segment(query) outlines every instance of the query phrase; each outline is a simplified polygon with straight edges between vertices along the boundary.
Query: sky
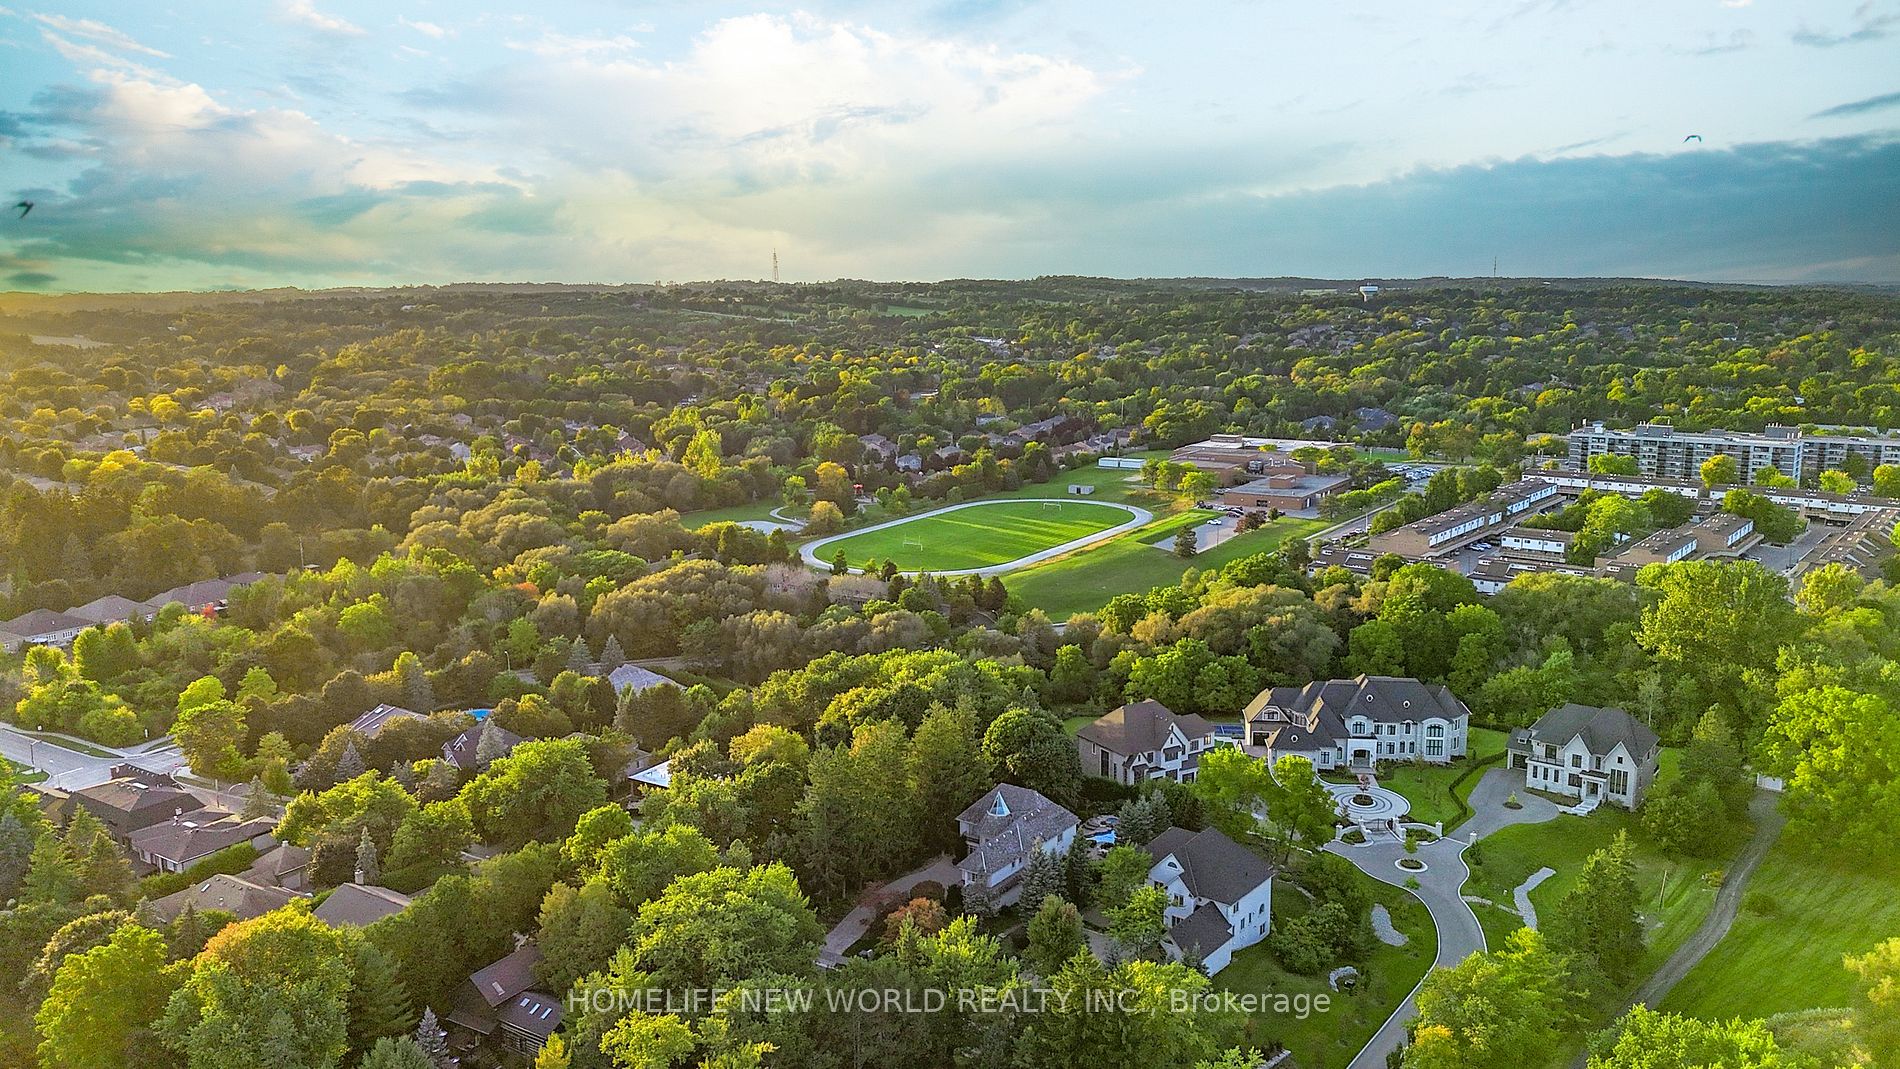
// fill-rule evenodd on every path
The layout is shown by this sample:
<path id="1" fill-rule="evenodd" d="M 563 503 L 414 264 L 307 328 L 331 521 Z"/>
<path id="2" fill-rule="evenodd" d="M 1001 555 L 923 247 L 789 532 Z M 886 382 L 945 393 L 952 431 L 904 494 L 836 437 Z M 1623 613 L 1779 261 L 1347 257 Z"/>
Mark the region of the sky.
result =
<path id="1" fill-rule="evenodd" d="M 563 0 L 497 5 L 468 0 L 227 0 L 0 3 L 0 204 L 34 203 L 0 217 L 0 290 L 117 291 L 499 281 L 636 282 L 770 278 L 775 250 L 784 280 L 1014 278 L 1040 275 L 1385 277 L 1618 275 L 1736 281 L 1900 281 L 1900 0 L 1173 0 L 934 0 L 732 4 L 719 0 Z"/>

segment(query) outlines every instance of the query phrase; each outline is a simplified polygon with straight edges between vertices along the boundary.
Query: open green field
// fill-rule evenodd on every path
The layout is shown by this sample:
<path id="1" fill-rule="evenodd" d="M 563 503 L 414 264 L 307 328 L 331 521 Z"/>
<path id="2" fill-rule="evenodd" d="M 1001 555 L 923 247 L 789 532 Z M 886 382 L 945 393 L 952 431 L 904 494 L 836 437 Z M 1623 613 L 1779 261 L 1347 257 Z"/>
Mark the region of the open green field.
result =
<path id="1" fill-rule="evenodd" d="M 1409 938 L 1405 947 L 1392 947 L 1376 940 L 1367 961 L 1360 964 L 1362 980 L 1358 994 L 1348 996 L 1331 990 L 1324 975 L 1311 977 L 1285 971 L 1264 943 L 1237 953 L 1227 967 L 1212 978 L 1216 989 L 1293 996 L 1326 994 L 1332 1001 L 1327 1013 L 1311 1013 L 1304 1021 L 1291 1014 L 1260 1014 L 1245 1021 L 1245 1034 L 1233 1040 L 1240 1046 L 1263 1047 L 1276 1039 L 1288 1048 L 1301 1069 L 1343 1069 L 1428 970 L 1436 953 L 1436 933 L 1425 907 L 1405 890 L 1364 878 L 1376 901 L 1385 904 L 1397 929 Z M 1276 927 L 1311 908 L 1300 892 L 1276 883 L 1272 904 Z"/>
<path id="2" fill-rule="evenodd" d="M 1738 826 L 1715 860 L 1666 856 L 1649 845 L 1638 829 L 1635 816 L 1619 809 L 1604 808 L 1582 818 L 1564 814 L 1547 823 L 1509 826 L 1482 840 L 1465 855 L 1472 872 L 1466 891 L 1506 906 L 1513 901 L 1512 891 L 1541 866 L 1557 871 L 1529 895 L 1541 920 L 1548 918 L 1574 886 L 1587 855 L 1610 844 L 1618 832 L 1629 832 L 1642 904 L 1647 951 L 1638 973 L 1643 976 L 1655 970 L 1700 924 L 1712 905 L 1717 891 L 1702 878 L 1722 868 L 1747 839 L 1748 827 Z M 1488 940 L 1495 930 L 1487 923 Z"/>
<path id="3" fill-rule="evenodd" d="M 1888 858 L 1818 859 L 1800 853 L 1799 843 L 1785 834 L 1772 848 L 1750 882 L 1731 932 L 1664 998 L 1662 1009 L 1713 1019 L 1761 1016 L 1811 1008 L 1848 1006 L 1851 1001 L 1855 980 L 1842 965 L 1843 955 L 1860 955 L 1882 941 L 1900 934 L 1900 876 Z M 1843 845 L 1844 855 L 1855 849 L 1852 843 Z"/>
<path id="4" fill-rule="evenodd" d="M 1075 500 L 1058 503 L 998 500 L 946 512 L 922 515 L 887 528 L 855 534 L 825 546 L 820 553 L 827 561 L 842 551 L 852 565 L 861 567 L 870 561 L 894 560 L 901 570 L 946 571 L 979 568 L 1005 563 L 1130 521 L 1130 513 L 1116 506 Z"/>
<path id="5" fill-rule="evenodd" d="M 680 517 L 681 526 L 688 530 L 697 530 L 715 522 L 733 522 L 770 520 L 772 510 L 780 505 L 779 501 L 772 499 L 718 509 L 702 510 L 684 514 Z M 803 513 L 790 513 L 801 517 Z"/>
<path id="6" fill-rule="evenodd" d="M 1237 535 L 1211 550 L 1185 560 L 1152 543 L 1166 540 L 1181 524 L 1202 522 L 1212 514 L 1199 510 L 1190 511 L 1005 577 L 1005 585 L 1029 606 L 1043 609 L 1054 620 L 1061 621 L 1076 613 L 1098 610 L 1116 595 L 1176 583 L 1189 568 L 1206 570 L 1250 555 L 1267 552 L 1291 537 L 1308 537 L 1334 522 L 1284 517 L 1254 531 Z"/>

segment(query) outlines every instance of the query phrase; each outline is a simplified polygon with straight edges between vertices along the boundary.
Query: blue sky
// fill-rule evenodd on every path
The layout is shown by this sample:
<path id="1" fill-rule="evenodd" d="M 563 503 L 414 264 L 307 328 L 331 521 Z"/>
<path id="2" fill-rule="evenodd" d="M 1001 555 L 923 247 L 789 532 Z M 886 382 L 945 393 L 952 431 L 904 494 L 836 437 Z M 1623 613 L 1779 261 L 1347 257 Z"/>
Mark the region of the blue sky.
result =
<path id="1" fill-rule="evenodd" d="M 37 203 L 25 218 L 0 219 L 0 289 L 111 290 L 509 280 L 604 282 L 766 277 L 776 247 L 788 280 L 1034 276 L 1038 274 L 1399 276 L 1504 274 L 1661 276 L 1753 281 L 1900 280 L 1900 0 L 1497 0 L 1493 2 L 970 0 L 798 4 L 589 0 L 501 6 L 431 0 L 29 4 L 0 3 L 0 197 Z"/>

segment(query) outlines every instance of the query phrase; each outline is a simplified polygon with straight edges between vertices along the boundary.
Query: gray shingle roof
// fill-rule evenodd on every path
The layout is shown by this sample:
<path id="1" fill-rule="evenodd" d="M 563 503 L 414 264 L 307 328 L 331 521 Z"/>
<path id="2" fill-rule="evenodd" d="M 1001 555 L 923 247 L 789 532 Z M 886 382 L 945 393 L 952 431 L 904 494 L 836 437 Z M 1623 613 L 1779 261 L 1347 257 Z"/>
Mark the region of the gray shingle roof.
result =
<path id="1" fill-rule="evenodd" d="M 399 912 L 409 904 L 410 897 L 384 887 L 351 883 L 338 886 L 312 913 L 315 917 L 333 926 L 347 925 L 365 928 L 376 921 Z"/>
<path id="2" fill-rule="evenodd" d="M 1219 909 L 1211 904 L 1202 906 L 1174 923 L 1168 932 L 1168 936 L 1183 953 L 1192 949 L 1203 956 L 1225 945 L 1233 937 L 1233 930 Z"/>
<path id="3" fill-rule="evenodd" d="M 1143 700 L 1119 707 L 1081 728 L 1076 735 L 1116 754 L 1127 755 L 1150 752 L 1162 748 L 1170 727 L 1177 727 L 1190 739 L 1212 734 L 1213 728 L 1209 722 L 1195 714 L 1176 715 L 1159 701 Z"/>
<path id="4" fill-rule="evenodd" d="M 1038 843 L 1055 840 L 1080 822 L 1073 813 L 1030 788 L 1005 783 L 999 785 L 965 810 L 959 817 L 959 825 L 966 837 L 976 841 L 969 854 L 956 865 L 962 871 L 984 876 L 1027 858 Z"/>
<path id="5" fill-rule="evenodd" d="M 1376 723 L 1419 722 L 1433 717 L 1451 720 L 1468 715 L 1468 709 L 1445 687 L 1405 677 L 1361 675 L 1355 678 L 1313 682 L 1301 687 L 1276 687 L 1262 692 L 1244 709 L 1243 718 L 1251 724 L 1258 719 L 1273 724 L 1265 715 L 1269 707 L 1285 711 L 1289 718 L 1275 734 L 1273 748 L 1294 750 L 1327 747 L 1348 736 L 1345 725 L 1350 716 L 1361 715 Z"/>
<path id="6" fill-rule="evenodd" d="M 1640 761 L 1653 751 L 1660 741 L 1658 735 L 1644 723 L 1622 709 L 1591 707 L 1567 703 L 1542 716 L 1529 730 L 1531 739 L 1559 748 L 1580 734 L 1593 754 L 1606 754 L 1621 741 L 1633 758 Z"/>
<path id="7" fill-rule="evenodd" d="M 132 832 L 129 837 L 130 846 L 136 852 L 166 859 L 182 866 L 213 853 L 271 832 L 276 826 L 276 820 L 267 817 L 245 820 L 227 812 L 208 809 L 178 816 Z"/>
<path id="8" fill-rule="evenodd" d="M 240 920 L 253 919 L 286 904 L 299 896 L 282 888 L 262 886 L 237 877 L 219 874 L 167 896 L 151 901 L 150 905 L 157 916 L 169 922 L 181 914 L 188 902 L 196 911 L 217 910 L 231 913 Z"/>
<path id="9" fill-rule="evenodd" d="M 1184 885 L 1195 897 L 1233 905 L 1270 879 L 1277 871 L 1274 865 L 1216 829 L 1209 828 L 1196 833 L 1173 827 L 1158 836 L 1145 847 L 1157 864 L 1171 855 L 1180 866 Z"/>

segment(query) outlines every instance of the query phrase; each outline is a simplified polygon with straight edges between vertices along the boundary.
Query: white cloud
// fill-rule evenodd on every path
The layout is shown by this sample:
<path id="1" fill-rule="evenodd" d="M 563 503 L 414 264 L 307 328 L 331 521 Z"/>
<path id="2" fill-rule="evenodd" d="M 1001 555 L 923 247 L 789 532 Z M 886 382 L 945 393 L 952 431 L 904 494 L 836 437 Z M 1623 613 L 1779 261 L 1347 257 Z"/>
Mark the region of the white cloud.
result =
<path id="1" fill-rule="evenodd" d="M 444 39 L 453 35 L 453 31 L 433 22 L 417 20 L 412 20 L 399 16 L 397 20 L 399 24 L 431 38 L 439 40 Z"/>
<path id="2" fill-rule="evenodd" d="M 342 18 L 319 11 L 311 0 L 284 0 L 280 8 L 282 15 L 287 20 L 318 32 L 331 35 L 355 37 L 365 35 L 366 30 Z"/>
<path id="3" fill-rule="evenodd" d="M 74 37 L 88 40 L 104 48 L 120 52 L 132 52 L 156 58 L 171 58 L 168 53 L 147 46 L 113 27 L 91 19 L 82 19 L 54 14 L 35 13 L 32 17 L 44 25 L 70 38 Z"/>

